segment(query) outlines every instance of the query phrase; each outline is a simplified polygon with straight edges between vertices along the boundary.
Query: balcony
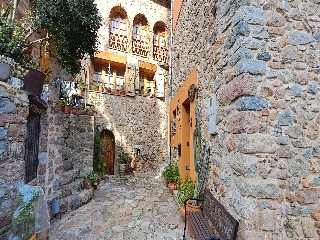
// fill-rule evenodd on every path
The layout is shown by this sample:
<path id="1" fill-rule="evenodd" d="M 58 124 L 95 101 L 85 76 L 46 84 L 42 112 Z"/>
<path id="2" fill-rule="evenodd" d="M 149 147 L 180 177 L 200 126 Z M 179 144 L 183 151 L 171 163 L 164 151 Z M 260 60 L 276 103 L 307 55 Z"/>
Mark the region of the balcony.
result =
<path id="1" fill-rule="evenodd" d="M 110 32 L 109 39 L 109 48 L 115 49 L 119 51 L 125 51 L 127 50 L 127 46 L 128 40 L 127 36 L 122 35 L 115 33 Z"/>
<path id="2" fill-rule="evenodd" d="M 153 56 L 155 60 L 165 63 L 168 63 L 168 49 L 166 47 L 158 46 L 154 46 L 153 49 Z"/>
<path id="3" fill-rule="evenodd" d="M 149 47 L 147 43 L 147 42 L 141 40 L 135 39 L 133 39 L 132 44 L 132 53 L 145 57 L 147 57 L 149 53 Z"/>

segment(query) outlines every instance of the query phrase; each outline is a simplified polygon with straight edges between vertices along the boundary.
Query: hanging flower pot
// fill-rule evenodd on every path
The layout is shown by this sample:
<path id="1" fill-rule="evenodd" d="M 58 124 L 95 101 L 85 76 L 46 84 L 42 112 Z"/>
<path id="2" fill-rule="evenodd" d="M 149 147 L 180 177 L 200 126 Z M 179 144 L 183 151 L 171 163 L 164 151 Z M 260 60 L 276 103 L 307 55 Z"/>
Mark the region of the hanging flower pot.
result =
<path id="1" fill-rule="evenodd" d="M 44 83 L 46 76 L 45 74 L 35 69 L 26 67 L 25 68 L 30 71 L 28 73 L 23 80 L 24 84 L 24 88 L 23 89 L 27 91 L 35 94 L 39 96 L 40 97 L 42 92 Z"/>

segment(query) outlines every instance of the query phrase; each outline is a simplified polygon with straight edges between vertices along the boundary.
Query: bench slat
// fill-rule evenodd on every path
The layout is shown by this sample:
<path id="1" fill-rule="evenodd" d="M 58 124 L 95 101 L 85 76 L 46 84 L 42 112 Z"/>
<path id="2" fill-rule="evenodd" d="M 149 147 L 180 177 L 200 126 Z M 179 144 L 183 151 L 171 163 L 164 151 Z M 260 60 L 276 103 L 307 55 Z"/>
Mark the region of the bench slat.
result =
<path id="1" fill-rule="evenodd" d="M 208 224 L 204 218 L 203 213 L 201 212 L 187 212 L 187 218 L 191 224 L 192 227 L 196 235 L 196 239 L 199 240 L 207 240 L 209 236 L 213 236 L 213 234 Z"/>

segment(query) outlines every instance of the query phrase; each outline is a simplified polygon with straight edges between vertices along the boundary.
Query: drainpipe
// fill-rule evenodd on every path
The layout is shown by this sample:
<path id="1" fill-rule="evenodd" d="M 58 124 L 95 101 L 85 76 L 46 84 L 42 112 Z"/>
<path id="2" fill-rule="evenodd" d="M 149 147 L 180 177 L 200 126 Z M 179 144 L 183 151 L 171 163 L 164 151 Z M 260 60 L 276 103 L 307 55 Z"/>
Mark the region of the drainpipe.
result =
<path id="1" fill-rule="evenodd" d="M 170 60 L 169 61 L 169 100 L 168 104 L 169 102 L 168 128 L 168 133 L 170 133 L 171 122 L 170 121 L 170 102 L 172 98 L 172 52 L 173 34 L 173 1 L 175 0 L 171 0 L 170 3 L 170 31 L 169 56 Z M 170 138 L 170 134 L 168 134 L 168 147 L 169 163 L 171 163 L 171 155 Z"/>

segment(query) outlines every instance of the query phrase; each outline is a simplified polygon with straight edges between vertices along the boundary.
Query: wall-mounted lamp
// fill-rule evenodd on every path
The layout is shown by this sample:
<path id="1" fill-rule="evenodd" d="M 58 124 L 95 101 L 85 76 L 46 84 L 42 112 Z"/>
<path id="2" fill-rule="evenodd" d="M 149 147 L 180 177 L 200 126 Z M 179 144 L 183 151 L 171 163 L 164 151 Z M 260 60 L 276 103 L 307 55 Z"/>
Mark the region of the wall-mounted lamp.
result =
<path id="1" fill-rule="evenodd" d="M 192 117 L 191 117 L 189 119 L 188 117 L 188 122 L 192 127 Z"/>

